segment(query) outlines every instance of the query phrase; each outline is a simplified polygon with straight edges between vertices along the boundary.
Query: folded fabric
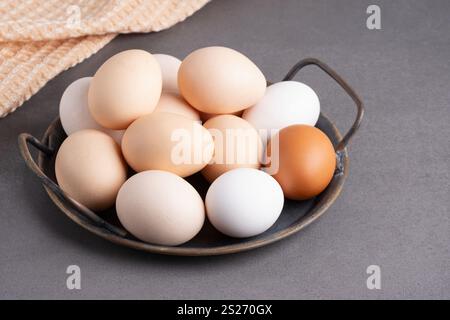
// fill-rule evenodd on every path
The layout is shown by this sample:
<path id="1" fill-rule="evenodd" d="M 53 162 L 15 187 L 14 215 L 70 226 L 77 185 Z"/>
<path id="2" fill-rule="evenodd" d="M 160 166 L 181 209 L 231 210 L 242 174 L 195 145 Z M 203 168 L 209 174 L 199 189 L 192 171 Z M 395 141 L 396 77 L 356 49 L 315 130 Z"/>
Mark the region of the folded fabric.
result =
<path id="1" fill-rule="evenodd" d="M 56 0 L 37 0 L 19 1 L 0 1 L 0 118 L 12 112 L 41 88 L 51 79 L 61 72 L 77 64 L 96 52 L 109 42 L 119 33 L 144 32 L 158 31 L 168 28 L 190 16 L 208 2 L 208 0 L 74 0 L 67 2 Z"/>

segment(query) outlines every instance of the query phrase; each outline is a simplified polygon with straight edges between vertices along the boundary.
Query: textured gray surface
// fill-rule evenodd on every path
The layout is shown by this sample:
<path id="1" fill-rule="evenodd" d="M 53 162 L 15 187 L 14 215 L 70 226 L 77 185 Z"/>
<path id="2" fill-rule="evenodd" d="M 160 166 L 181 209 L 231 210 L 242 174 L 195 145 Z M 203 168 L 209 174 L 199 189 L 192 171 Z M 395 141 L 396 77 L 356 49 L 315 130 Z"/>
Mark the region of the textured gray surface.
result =
<path id="1" fill-rule="evenodd" d="M 382 8 L 382 31 L 370 31 L 365 27 L 366 9 L 372 1 L 261 1 L 220 1 L 211 3 L 188 20 L 167 31 L 155 34 L 121 36 L 91 58 L 55 78 L 20 109 L 0 122 L 0 298 L 357 298 L 450 298 L 449 144 L 450 128 L 450 1 L 373 1 Z M 324 60 L 342 74 L 363 98 L 367 110 L 364 124 L 350 146 L 350 173 L 342 194 L 325 216 L 302 232 L 284 241 L 248 253 L 212 258 L 182 258 L 151 255 L 116 246 L 90 234 L 73 223 L 57 210 L 19 156 L 15 138 L 21 132 L 28 132 L 40 137 L 52 119 L 57 115 L 58 101 L 65 87 L 75 79 L 91 75 L 106 58 L 124 49 L 139 48 L 176 55 L 181 58 L 196 48 L 218 44 L 232 47 L 250 56 L 272 81 L 279 80 L 296 61 L 303 57 L 314 56 Z M 324 111 L 344 130 L 350 125 L 354 112 L 351 101 L 326 77 L 312 67 L 302 73 L 302 79 L 318 91 Z M 380 265 L 382 274 L 382 290 L 369 291 L 366 287 L 366 267 L 372 264 Z M 66 290 L 66 267 L 71 264 L 80 265 L 82 274 L 82 290 Z"/>

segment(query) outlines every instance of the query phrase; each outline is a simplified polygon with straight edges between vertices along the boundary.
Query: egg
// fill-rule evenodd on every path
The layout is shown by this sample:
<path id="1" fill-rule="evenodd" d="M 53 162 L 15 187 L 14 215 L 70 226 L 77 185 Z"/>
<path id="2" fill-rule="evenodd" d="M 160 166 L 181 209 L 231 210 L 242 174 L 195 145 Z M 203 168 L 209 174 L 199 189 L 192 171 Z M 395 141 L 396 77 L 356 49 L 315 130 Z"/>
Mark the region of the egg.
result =
<path id="1" fill-rule="evenodd" d="M 203 176 L 210 182 L 214 181 L 218 177 L 224 173 L 233 169 L 240 168 L 259 168 L 262 155 L 262 143 L 257 131 L 246 121 L 234 115 L 221 115 L 210 119 L 203 126 L 209 130 L 214 140 L 214 156 L 210 163 L 202 171 Z"/>
<path id="2" fill-rule="evenodd" d="M 113 130 L 102 127 L 93 119 L 89 111 L 88 104 L 88 93 L 89 87 L 92 77 L 85 77 L 74 81 L 66 88 L 61 98 L 59 106 L 59 112 L 61 124 L 67 135 L 69 135 L 75 132 L 85 129 L 95 129 L 107 133 L 120 145 L 124 130 Z"/>
<path id="3" fill-rule="evenodd" d="M 279 183 L 283 190 L 285 197 L 295 200 L 303 200 L 311 198 L 321 193 L 331 181 L 333 177 L 336 165 L 336 157 L 334 148 L 329 138 L 320 129 L 306 125 L 293 125 L 280 130 L 278 134 L 269 143 L 268 149 L 271 162 L 270 165 L 275 172 L 273 176 Z M 279 144 L 272 148 L 274 143 Z"/>
<path id="4" fill-rule="evenodd" d="M 216 179 L 208 189 L 205 201 L 207 216 L 212 225 L 221 232 L 229 236 L 241 238 L 254 236 L 264 232 L 272 226 L 278 218 L 282 210 L 284 203 L 284 199 L 282 189 L 275 179 L 263 171 L 251 168 L 239 168 L 227 172 Z"/>
<path id="5" fill-rule="evenodd" d="M 116 206 L 117 215 L 122 225 L 132 234 L 143 241 L 155 244 L 171 246 L 179 245 L 192 239 L 202 228 L 205 218 L 204 204 L 198 192 L 185 180 L 172 173 L 156 170 L 151 170 L 136 174 L 127 180 L 120 189 L 117 197 Z"/>
<path id="6" fill-rule="evenodd" d="M 119 53 L 108 59 L 96 72 L 91 82 L 88 94 L 88 104 L 90 112 L 95 121 L 104 127 L 117 130 L 127 128 L 129 124 L 139 117 L 151 113 L 157 105 L 161 94 L 162 86 L 162 79 L 160 66 L 154 57 L 149 53 L 143 50 L 128 50 Z"/>
<path id="7" fill-rule="evenodd" d="M 177 58 L 170 55 L 162 54 L 154 54 L 153 56 L 158 62 L 160 66 L 162 75 L 162 90 L 165 92 L 172 92 L 177 93 L 179 92 L 178 88 L 177 79 L 178 70 L 181 64 L 181 60 Z"/>
<path id="8" fill-rule="evenodd" d="M 126 181 L 127 175 L 127 168 L 119 147 L 115 141 L 108 135 L 102 132 L 90 129 L 74 132 L 66 138 L 61 145 L 58 151 L 55 162 L 55 173 L 58 184 L 67 194 L 80 203 L 93 210 L 103 210 L 113 206 L 118 192 L 122 184 Z"/>
<path id="9" fill-rule="evenodd" d="M 201 121 L 200 118 L 199 112 L 190 106 L 180 95 L 173 93 L 169 93 L 163 92 L 159 101 L 153 113 L 161 112 L 165 112 L 172 113 L 184 116 L 190 119 L 197 121 Z"/>
<path id="10" fill-rule="evenodd" d="M 269 86 L 263 98 L 251 108 L 244 111 L 243 118 L 252 124 L 255 128 L 259 130 L 264 143 L 279 130 L 288 126 L 296 124 L 305 124 L 315 126 L 320 114 L 320 103 L 317 95 L 308 85 L 295 81 L 283 81 Z"/>
<path id="11" fill-rule="evenodd" d="M 253 105 L 260 100 L 264 94 L 266 87 L 266 80 L 263 74 L 257 66 L 249 59 L 244 55 L 230 48 L 220 47 L 216 46 L 199 49 L 191 53 L 183 60 L 178 72 L 178 86 L 182 95 L 193 107 L 202 112 L 216 114 L 227 114 L 243 110 Z"/>
<path id="12" fill-rule="evenodd" d="M 158 112 L 140 118 L 131 124 L 125 132 L 122 142 L 122 149 L 124 157 L 130 166 L 137 172 L 148 170 L 163 170 L 171 172 L 183 177 L 191 175 L 199 171 L 208 164 L 212 157 L 214 149 L 214 143 L 211 135 L 208 130 L 196 121 L 180 115 L 162 112 Z"/>

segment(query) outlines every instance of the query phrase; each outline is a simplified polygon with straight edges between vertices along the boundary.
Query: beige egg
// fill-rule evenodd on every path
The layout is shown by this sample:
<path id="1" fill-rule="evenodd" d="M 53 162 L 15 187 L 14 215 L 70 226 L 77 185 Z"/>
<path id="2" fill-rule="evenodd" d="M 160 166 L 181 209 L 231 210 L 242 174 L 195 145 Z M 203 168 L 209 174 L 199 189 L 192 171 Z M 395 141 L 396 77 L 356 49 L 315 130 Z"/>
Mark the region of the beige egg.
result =
<path id="1" fill-rule="evenodd" d="M 193 120 L 197 121 L 201 121 L 200 118 L 199 112 L 190 106 L 180 95 L 172 93 L 168 93 L 164 92 L 161 97 L 153 113 L 162 112 L 166 112 L 181 115 Z"/>
<path id="2" fill-rule="evenodd" d="M 77 131 L 66 138 L 60 147 L 56 157 L 55 168 L 56 179 L 60 187 L 71 197 L 92 210 L 103 210 L 109 208 L 114 204 L 117 193 L 127 177 L 127 169 L 126 164 L 121 154 L 119 145 L 108 135 L 102 132 L 91 129 Z"/>
<path id="3" fill-rule="evenodd" d="M 190 240 L 201 230 L 205 219 L 205 211 L 202 199 L 196 190 L 185 180 L 170 172 L 155 170 L 140 172 L 127 180 L 118 193 L 116 205 L 116 209 L 119 220 L 126 229 L 137 238 L 150 243 L 172 246 L 181 244 Z"/>
<path id="4" fill-rule="evenodd" d="M 258 133 L 252 125 L 243 119 L 233 115 L 222 115 L 209 119 L 204 125 L 212 135 L 214 140 L 214 155 L 212 161 L 202 171 L 203 176 L 210 182 L 214 181 L 218 177 L 224 173 L 233 169 L 242 168 L 252 168 L 259 169 L 262 156 L 262 143 Z"/>
<path id="5" fill-rule="evenodd" d="M 227 114 L 246 109 L 252 106 L 262 98 L 266 89 L 266 80 L 263 74 L 257 66 L 249 59 L 244 55 L 232 49 L 223 47 L 206 47 L 195 51 L 188 55 L 183 61 L 178 72 L 178 83 L 179 89 L 183 97 L 196 109 L 203 112 L 215 114 Z"/>
<path id="6" fill-rule="evenodd" d="M 143 50 L 128 50 L 119 53 L 108 59 L 96 72 L 91 82 L 88 95 L 88 103 L 90 112 L 92 116 L 101 126 L 115 130 L 124 129 L 133 121 L 139 117 L 150 113 L 154 110 L 160 98 L 162 87 L 162 79 L 160 67 L 155 58 L 149 53 Z"/>
<path id="7" fill-rule="evenodd" d="M 140 118 L 131 124 L 126 131 L 122 140 L 122 149 L 124 157 L 130 166 L 137 172 L 148 170 L 163 170 L 171 172 L 183 177 L 191 175 L 201 170 L 211 160 L 214 149 L 214 143 L 211 134 L 198 122 L 177 114 L 158 112 Z"/>

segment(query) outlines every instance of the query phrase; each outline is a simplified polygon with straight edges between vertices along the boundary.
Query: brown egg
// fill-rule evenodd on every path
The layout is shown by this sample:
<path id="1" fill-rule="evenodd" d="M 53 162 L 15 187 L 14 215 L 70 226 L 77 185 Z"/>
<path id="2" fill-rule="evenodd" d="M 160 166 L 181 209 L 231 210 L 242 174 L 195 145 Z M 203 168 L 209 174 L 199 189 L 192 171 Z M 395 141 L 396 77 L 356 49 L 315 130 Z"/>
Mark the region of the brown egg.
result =
<path id="1" fill-rule="evenodd" d="M 258 67 L 249 59 L 244 55 L 230 48 L 220 47 L 216 46 L 203 48 L 196 50 L 187 56 L 183 61 L 178 72 L 178 83 L 179 89 L 183 97 L 196 109 L 203 112 L 215 114 L 228 114 L 248 108 L 252 106 L 262 98 L 266 89 L 266 79 Z"/>
<path id="2" fill-rule="evenodd" d="M 188 118 L 196 121 L 200 121 L 200 116 L 198 111 L 192 107 L 179 95 L 175 93 L 163 92 L 159 101 L 153 113 L 161 112 L 165 112 L 172 113 L 184 116 Z"/>
<path id="3" fill-rule="evenodd" d="M 199 171 L 205 167 L 211 159 L 214 151 L 214 143 L 211 135 L 199 122 L 180 115 L 163 112 L 157 112 L 140 118 L 133 122 L 126 130 L 122 140 L 122 150 L 125 158 L 128 163 L 135 171 L 139 172 L 147 170 L 162 170 L 171 172 L 183 177 L 191 175 Z"/>
<path id="4" fill-rule="evenodd" d="M 279 183 L 283 190 L 285 197 L 295 200 L 304 200 L 315 196 L 322 192 L 330 182 L 333 176 L 335 170 L 336 164 L 335 150 L 330 140 L 325 133 L 314 127 L 306 125 L 292 125 L 281 130 L 268 144 L 268 151 L 271 161 L 271 169 L 276 170 L 273 176 Z"/>
<path id="5" fill-rule="evenodd" d="M 64 140 L 58 151 L 55 164 L 55 173 L 59 186 L 70 196 L 87 207 L 93 210 L 103 210 L 109 208 L 114 204 L 118 191 L 127 178 L 127 169 L 126 164 L 122 156 L 119 145 L 108 135 L 102 132 L 91 129 L 87 129 L 73 133 Z"/>
<path id="6" fill-rule="evenodd" d="M 258 169 L 260 166 L 260 161 L 262 154 L 262 142 L 256 129 L 249 123 L 243 119 L 233 115 L 222 115 L 209 119 L 203 126 L 208 129 L 214 140 L 214 155 L 212 161 L 213 163 L 207 165 L 202 171 L 203 176 L 210 182 L 214 181 L 217 177 L 230 170 L 238 168 L 253 168 Z"/>
<path id="7" fill-rule="evenodd" d="M 160 66 L 155 58 L 149 53 L 143 50 L 134 49 L 121 52 L 108 59 L 97 71 L 91 81 L 88 93 L 88 104 L 90 112 L 95 121 L 105 128 L 117 130 L 126 129 L 130 123 L 139 117 L 151 113 L 156 106 L 160 97 L 162 89 L 162 79 Z"/>

